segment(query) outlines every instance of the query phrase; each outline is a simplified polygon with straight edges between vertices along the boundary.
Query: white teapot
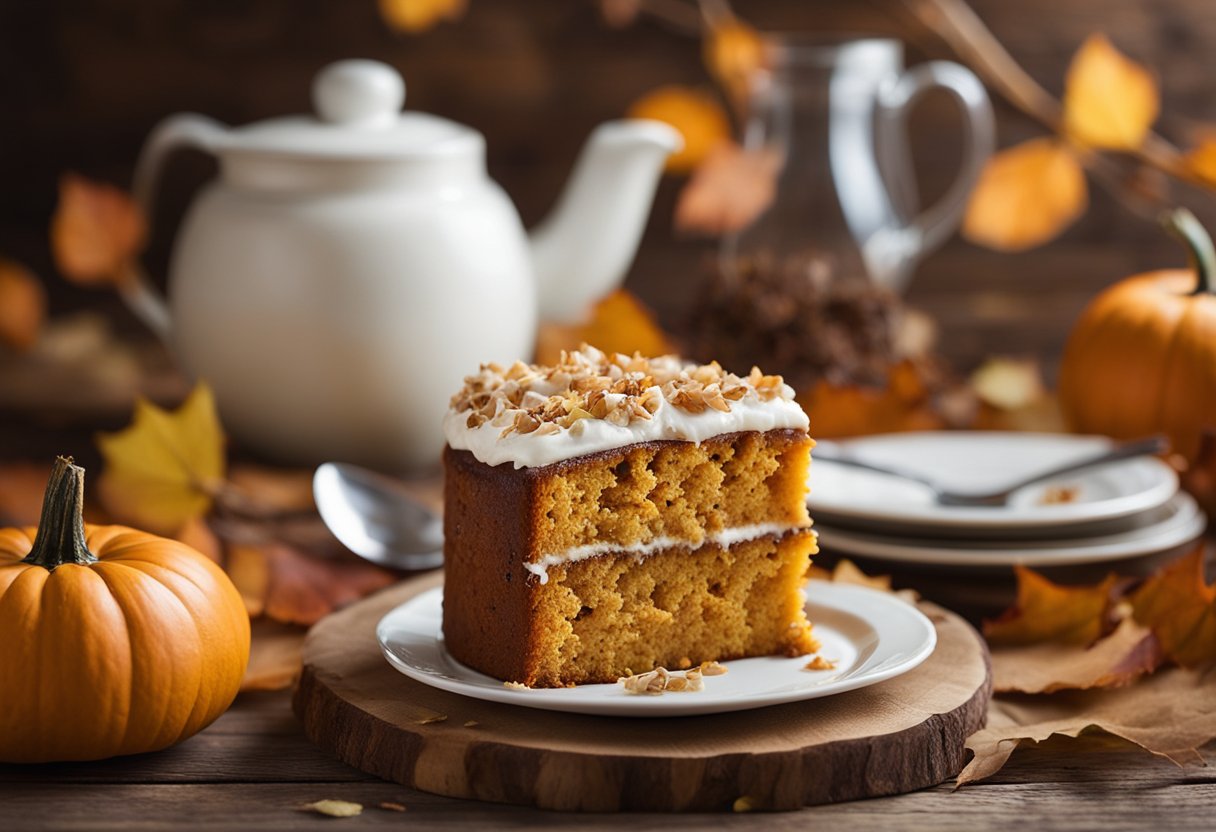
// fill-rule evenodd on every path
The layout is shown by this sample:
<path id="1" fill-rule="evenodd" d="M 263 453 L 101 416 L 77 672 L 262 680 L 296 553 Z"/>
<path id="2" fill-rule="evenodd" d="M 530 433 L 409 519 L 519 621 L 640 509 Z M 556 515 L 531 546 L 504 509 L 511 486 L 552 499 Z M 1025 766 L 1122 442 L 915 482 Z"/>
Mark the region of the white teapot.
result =
<path id="1" fill-rule="evenodd" d="M 212 385 L 226 430 L 250 446 L 276 458 L 308 463 L 329 459 L 353 461 L 388 470 L 420 469 L 435 463 L 443 443 L 441 416 L 463 377 L 483 362 L 528 359 L 533 348 L 537 317 L 569 321 L 620 282 L 634 255 L 665 158 L 680 146 L 679 134 L 659 121 L 627 120 L 607 123 L 594 130 L 553 213 L 528 236 L 512 203 L 486 173 L 484 136 L 473 129 L 435 116 L 401 111 L 406 89 L 398 72 L 383 63 L 353 59 L 328 66 L 314 79 L 315 116 L 280 118 L 232 129 L 199 115 L 180 114 L 163 121 L 148 138 L 135 169 L 134 195 L 147 211 L 165 155 L 182 146 L 197 147 L 218 157 L 220 175 L 195 198 L 173 249 L 166 301 L 142 283 L 125 293 L 130 305 L 170 346 L 188 373 Z"/>

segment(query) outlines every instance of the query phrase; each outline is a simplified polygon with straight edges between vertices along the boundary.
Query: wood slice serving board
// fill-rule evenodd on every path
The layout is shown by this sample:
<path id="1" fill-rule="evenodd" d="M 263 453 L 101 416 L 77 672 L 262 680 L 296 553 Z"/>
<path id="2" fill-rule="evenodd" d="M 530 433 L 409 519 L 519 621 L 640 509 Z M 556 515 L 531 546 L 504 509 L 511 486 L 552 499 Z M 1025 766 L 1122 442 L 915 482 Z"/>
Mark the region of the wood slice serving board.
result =
<path id="1" fill-rule="evenodd" d="M 605 717 L 553 712 L 477 700 L 425 686 L 396 672 L 381 655 L 373 631 L 383 615 L 415 595 L 440 584 L 439 574 L 406 581 L 326 618 L 312 629 L 303 650 L 303 672 L 293 703 L 309 739 L 361 770 L 408 786 L 443 795 L 564 810 L 611 811 L 685 811 L 730 810 L 735 800 L 745 795 L 756 809 L 782 809 L 906 792 L 939 783 L 957 774 L 964 762 L 964 739 L 984 723 L 991 687 L 988 653 L 980 636 L 958 616 L 927 603 L 920 607 L 937 625 L 938 643 L 934 654 L 915 670 L 877 685 L 821 699 L 719 715 L 662 719 Z"/>

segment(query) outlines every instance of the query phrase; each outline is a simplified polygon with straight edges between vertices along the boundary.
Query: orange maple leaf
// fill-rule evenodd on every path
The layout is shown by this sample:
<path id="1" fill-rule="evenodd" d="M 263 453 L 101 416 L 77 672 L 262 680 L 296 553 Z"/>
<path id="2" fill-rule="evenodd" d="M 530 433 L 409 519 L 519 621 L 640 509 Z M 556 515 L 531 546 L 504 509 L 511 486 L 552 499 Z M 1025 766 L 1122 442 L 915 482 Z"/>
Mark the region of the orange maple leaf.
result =
<path id="1" fill-rule="evenodd" d="M 1216 662 L 1216 585 L 1208 585 L 1204 579 L 1205 546 L 1201 543 L 1188 555 L 1175 561 L 1145 583 L 1131 598 L 1133 613 L 1137 621 L 1152 629 L 1167 656 L 1184 667 L 1198 667 Z"/>
<path id="2" fill-rule="evenodd" d="M 675 213 L 675 226 L 679 231 L 715 236 L 742 229 L 762 214 L 771 203 L 776 191 L 776 181 L 781 162 L 778 152 L 771 148 L 745 149 L 732 142 L 724 142 L 716 145 L 708 154 L 680 193 Z"/>
<path id="3" fill-rule="evenodd" d="M 29 270 L 14 262 L 0 259 L 0 343 L 20 351 L 29 350 L 37 340 L 46 314 L 46 293 L 41 283 Z"/>
<path id="4" fill-rule="evenodd" d="M 1216 131 L 1209 129 L 1203 132 L 1198 142 L 1184 157 L 1184 162 L 1191 172 L 1210 186 L 1216 186 Z"/>
<path id="5" fill-rule="evenodd" d="M 667 85 L 647 93 L 632 104 L 626 114 L 632 118 L 653 119 L 667 123 L 681 133 L 684 141 L 682 148 L 667 158 L 665 169 L 672 173 L 688 173 L 701 164 L 715 147 L 730 138 L 730 124 L 725 112 L 714 96 L 705 90 L 675 85 Z"/>
<path id="6" fill-rule="evenodd" d="M 60 199 L 52 220 L 50 235 L 52 252 L 58 269 L 67 279 L 82 285 L 116 285 L 132 279 L 131 265 L 145 244 L 147 232 L 145 218 L 129 195 L 114 186 L 92 181 L 75 174 L 69 173 L 62 176 L 60 182 Z"/>
<path id="7" fill-rule="evenodd" d="M 881 387 L 841 384 L 820 380 L 813 388 L 799 392 L 798 400 L 808 412 L 814 435 L 825 438 L 833 438 L 914 430 L 934 430 L 944 427 L 944 419 L 935 410 L 921 370 L 914 361 L 903 360 L 889 368 L 886 386 Z"/>
<path id="8" fill-rule="evenodd" d="M 467 6 L 467 0 L 379 0 L 378 4 L 381 17 L 388 26 L 394 30 L 409 34 L 416 34 L 429 30 L 443 21 L 455 21 L 463 15 Z"/>
<path id="9" fill-rule="evenodd" d="M 1063 127 L 1065 135 L 1084 145 L 1117 150 L 1133 150 L 1141 146 L 1159 110 L 1159 94 L 1156 82 L 1148 71 L 1119 52 L 1103 34 L 1093 34 L 1085 41 L 1074 56 L 1067 74 L 1063 104 L 1064 110 Z"/>
<path id="10" fill-rule="evenodd" d="M 1120 579 L 1112 573 L 1099 584 L 1087 586 L 1067 586 L 1054 583 L 1027 567 L 1018 564 L 1014 569 L 1017 582 L 1017 598 L 1015 605 L 996 619 L 984 622 L 983 631 L 986 638 L 994 644 L 1021 645 L 1049 642 L 1080 645 L 1092 644 L 1114 626 L 1113 607 Z"/>
<path id="11" fill-rule="evenodd" d="M 997 153 L 987 163 L 969 200 L 962 227 L 962 234 L 972 242 L 1001 251 L 1019 251 L 1045 243 L 1057 235 L 1084 213 L 1088 199 L 1086 180 L 1081 166 L 1070 149 L 1054 137 L 1044 137 L 1030 140 Z"/>
<path id="12" fill-rule="evenodd" d="M 660 355 L 675 351 L 671 342 L 659 326 L 652 313 L 631 293 L 622 289 L 612 293 L 597 303 L 586 323 L 570 326 L 544 323 L 539 327 L 535 359 L 542 364 L 556 363 L 562 350 L 574 350 L 584 343 L 590 344 L 606 352 L 630 354 L 636 351 L 649 356 Z"/>

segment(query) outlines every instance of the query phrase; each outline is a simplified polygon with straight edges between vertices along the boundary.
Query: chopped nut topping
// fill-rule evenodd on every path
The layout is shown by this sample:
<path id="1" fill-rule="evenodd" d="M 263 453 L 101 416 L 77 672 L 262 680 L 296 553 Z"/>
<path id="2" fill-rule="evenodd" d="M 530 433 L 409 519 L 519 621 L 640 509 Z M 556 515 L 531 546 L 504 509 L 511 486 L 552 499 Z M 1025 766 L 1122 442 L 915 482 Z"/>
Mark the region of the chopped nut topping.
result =
<path id="1" fill-rule="evenodd" d="M 642 695 L 659 695 L 665 692 L 694 692 L 703 690 L 704 686 L 701 667 L 690 668 L 682 675 L 672 673 L 662 666 L 651 671 L 639 674 L 630 674 L 618 679 L 618 683 L 622 685 L 627 693 Z"/>
<path id="2" fill-rule="evenodd" d="M 728 672 L 727 668 L 716 661 L 703 662 L 699 667 L 701 674 L 705 676 L 714 676 L 723 675 Z"/>
<path id="3" fill-rule="evenodd" d="M 494 363 L 482 365 L 479 374 L 467 377 L 461 390 L 451 399 L 450 408 L 457 414 L 469 413 L 464 423 L 471 431 L 489 422 L 500 431 L 500 436 L 535 434 L 546 435 L 574 428 L 581 420 L 592 419 L 626 427 L 635 420 L 649 420 L 665 403 L 694 414 L 711 410 L 730 412 L 732 402 L 791 400 L 794 393 L 779 376 L 764 375 L 757 367 L 745 378 L 726 371 L 715 362 L 707 365 L 685 364 L 673 355 L 650 359 L 639 355 L 607 354 L 584 344 L 577 352 L 562 352 L 558 365 L 547 367 L 516 362 L 507 369 Z"/>
<path id="4" fill-rule="evenodd" d="M 514 681 L 506 681 L 502 684 L 507 688 L 514 690 L 529 690 L 528 686 L 522 683 Z"/>

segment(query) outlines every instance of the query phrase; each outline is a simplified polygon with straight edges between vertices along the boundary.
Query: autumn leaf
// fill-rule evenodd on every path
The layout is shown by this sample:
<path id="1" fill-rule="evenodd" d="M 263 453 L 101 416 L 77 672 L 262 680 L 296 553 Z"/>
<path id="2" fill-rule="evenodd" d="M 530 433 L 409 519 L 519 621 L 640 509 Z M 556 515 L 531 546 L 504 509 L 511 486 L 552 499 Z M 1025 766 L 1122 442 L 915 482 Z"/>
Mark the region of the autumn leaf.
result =
<path id="1" fill-rule="evenodd" d="M 302 647 L 307 632 L 306 628 L 262 618 L 251 622 L 251 642 L 250 657 L 245 676 L 241 684 L 241 691 L 260 690 L 279 690 L 291 687 L 300 673 Z"/>
<path id="2" fill-rule="evenodd" d="M 1018 251 L 1034 247 L 1052 239 L 1084 213 L 1088 201 L 1086 180 L 1081 166 L 1070 150 L 1055 138 L 1037 138 L 1001 151 L 991 157 L 982 172 L 968 203 L 961 233 L 972 242 L 1000 251 Z"/>
<path id="3" fill-rule="evenodd" d="M 886 385 L 880 387 L 849 384 L 837 384 L 821 379 L 812 389 L 799 392 L 798 399 L 810 417 L 814 435 L 825 438 L 841 438 L 850 436 L 918 430 L 936 430 L 946 426 L 943 418 L 934 408 L 931 394 L 918 363 L 904 359 L 890 368 Z"/>
<path id="4" fill-rule="evenodd" d="M 998 771 L 1022 742 L 1041 742 L 1055 735 L 1075 738 L 1085 731 L 1096 728 L 1125 739 L 1179 764 L 1205 762 L 1198 750 L 1216 735 L 1216 674 L 1203 675 L 1182 669 L 1166 669 L 1141 679 L 1136 684 L 1121 688 L 1063 692 L 1052 695 L 993 700 L 987 726 L 967 739 L 966 746 L 975 755 L 956 779 L 957 786 L 984 779 Z"/>
<path id="5" fill-rule="evenodd" d="M 1197 144 L 1184 156 L 1184 162 L 1191 172 L 1210 186 L 1216 187 L 1216 131 L 1208 130 L 1202 136 Z"/>
<path id="6" fill-rule="evenodd" d="M 680 132 L 684 141 L 682 149 L 667 157 L 666 170 L 672 173 L 688 173 L 701 164 L 712 150 L 719 144 L 730 139 L 730 124 L 726 114 L 714 96 L 707 91 L 669 84 L 647 93 L 632 104 L 627 113 L 630 118 L 653 119 L 667 123 Z"/>
<path id="7" fill-rule="evenodd" d="M 675 213 L 675 225 L 678 231 L 716 236 L 742 229 L 762 214 L 772 202 L 776 188 L 776 180 L 781 160 L 773 148 L 744 149 L 731 141 L 715 145 L 680 193 Z"/>
<path id="8" fill-rule="evenodd" d="M 52 220 L 50 233 L 52 253 L 57 267 L 65 278 L 82 285 L 114 285 L 128 280 L 131 273 L 129 266 L 144 247 L 147 232 L 145 219 L 129 195 L 110 185 L 89 180 L 69 172 L 61 177 L 59 202 Z"/>
<path id="9" fill-rule="evenodd" d="M 37 341 L 46 313 L 46 293 L 41 283 L 29 270 L 14 262 L 0 259 L 0 343 L 22 352 L 31 348 Z"/>
<path id="10" fill-rule="evenodd" d="M 1115 150 L 1133 150 L 1141 146 L 1159 111 L 1159 95 L 1156 82 L 1148 71 L 1119 52 L 1104 35 L 1094 34 L 1087 39 L 1074 56 L 1067 75 L 1063 100 L 1064 114 L 1063 128 L 1066 135 L 1084 145 Z"/>
<path id="11" fill-rule="evenodd" d="M 1153 630 L 1168 657 L 1184 667 L 1199 667 L 1216 662 L 1216 585 L 1208 585 L 1204 578 L 1205 546 L 1201 543 L 1188 555 L 1175 561 L 1145 583 L 1131 598 L 1135 619 Z"/>
<path id="12" fill-rule="evenodd" d="M 222 543 L 210 527 L 205 518 L 196 516 L 188 520 L 172 537 L 177 540 L 193 548 L 203 554 L 216 563 L 223 563 L 224 556 Z"/>
<path id="13" fill-rule="evenodd" d="M 1013 607 L 994 620 L 984 622 L 983 631 L 988 642 L 998 645 L 1022 645 L 1046 642 L 1080 645 L 1092 644 L 1111 628 L 1113 604 L 1119 578 L 1112 573 L 1099 584 L 1090 586 L 1068 586 L 1055 584 L 1027 567 L 1017 564 L 1014 568 L 1017 584 L 1017 599 Z"/>
<path id="14" fill-rule="evenodd" d="M 971 388 L 982 402 L 1002 410 L 1015 410 L 1031 406 L 1047 394 L 1038 362 L 1032 359 L 1021 359 L 996 357 L 989 359 L 973 372 L 970 379 Z"/>
<path id="15" fill-rule="evenodd" d="M 891 576 L 887 575 L 870 576 L 848 559 L 842 558 L 836 562 L 830 571 L 812 563 L 807 572 L 808 578 L 869 588 L 892 594 L 914 605 L 920 597 L 916 591 L 908 588 L 897 590 L 893 589 Z"/>
<path id="16" fill-rule="evenodd" d="M 631 354 L 636 351 L 649 356 L 663 355 L 674 351 L 672 344 L 651 313 L 634 295 L 623 289 L 610 294 L 595 305 L 588 321 L 584 324 L 569 326 L 546 323 L 539 326 L 535 360 L 543 364 L 555 364 L 561 351 L 577 349 L 584 342 L 609 353 Z"/>
<path id="17" fill-rule="evenodd" d="M 116 433 L 99 435 L 97 441 L 106 465 L 98 484 L 102 502 L 117 520 L 155 533 L 172 534 L 209 509 L 213 495 L 223 479 L 225 467 L 224 440 L 210 389 L 200 382 L 177 411 L 169 412 L 141 398 L 136 403 L 133 421 L 129 427 Z"/>
<path id="18" fill-rule="evenodd" d="M 703 40 L 703 60 L 711 75 L 726 89 L 732 100 L 738 107 L 745 101 L 754 73 L 765 64 L 765 53 L 763 40 L 755 29 L 732 15 L 727 15 L 712 23 Z"/>
<path id="19" fill-rule="evenodd" d="M 991 650 L 994 691 L 999 692 L 1016 692 L 1032 694 L 1051 693 L 1062 690 L 1082 690 L 1095 688 L 1123 686 L 1156 669 L 1163 659 L 1160 645 L 1149 629 L 1126 617 L 1111 634 L 1090 645 L 1066 644 L 1050 641 Z"/>
<path id="20" fill-rule="evenodd" d="M 379 12 L 385 23 L 393 30 L 408 34 L 416 34 L 429 30 L 443 21 L 456 21 L 463 15 L 467 6 L 467 0 L 378 0 Z"/>

